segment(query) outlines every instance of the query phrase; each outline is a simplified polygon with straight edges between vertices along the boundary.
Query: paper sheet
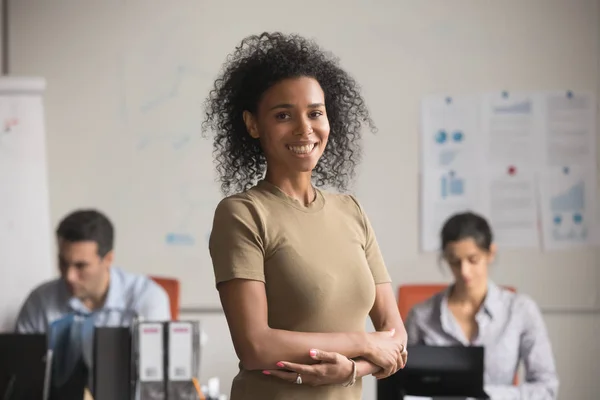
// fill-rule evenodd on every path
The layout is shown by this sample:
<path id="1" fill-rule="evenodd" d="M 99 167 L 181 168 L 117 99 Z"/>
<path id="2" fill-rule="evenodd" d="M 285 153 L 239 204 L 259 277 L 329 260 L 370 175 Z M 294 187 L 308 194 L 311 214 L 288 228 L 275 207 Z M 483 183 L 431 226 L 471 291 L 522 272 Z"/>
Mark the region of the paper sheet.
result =
<path id="1" fill-rule="evenodd" d="M 439 238 L 439 233 L 445 221 L 453 214 L 470 210 L 485 211 L 480 209 L 482 203 L 481 197 L 484 192 L 482 188 L 482 178 L 478 175 L 466 169 L 442 169 L 428 172 L 423 175 L 421 219 L 422 218 L 421 240 L 422 248 L 426 251 L 434 251 L 439 250 L 440 243 Z"/>
<path id="2" fill-rule="evenodd" d="M 422 163 L 422 170 L 426 171 L 431 169 L 450 168 L 458 168 L 471 165 L 475 162 L 482 161 L 479 142 L 478 127 L 478 98 L 471 96 L 458 97 L 442 96 L 428 96 L 422 102 L 422 110 L 421 123 L 422 133 L 421 140 L 423 152 Z"/>
<path id="3" fill-rule="evenodd" d="M 548 250 L 564 249 L 597 244 L 597 217 L 596 213 L 597 197 L 595 173 L 581 167 L 554 167 L 541 174 L 539 182 L 539 188 L 541 195 L 541 209 L 542 213 L 543 241 L 544 248 Z"/>
<path id="4" fill-rule="evenodd" d="M 562 166 L 583 165 L 589 168 L 596 168 L 596 137 L 597 133 L 595 125 L 596 105 L 594 97 L 588 93 L 576 93 L 569 91 L 563 92 L 549 92 L 542 95 L 544 118 L 543 137 L 541 143 L 543 143 L 545 164 L 549 166 Z"/>
<path id="5" fill-rule="evenodd" d="M 486 214 L 494 232 L 496 244 L 501 247 L 524 248 L 537 248 L 540 244 L 535 172 L 531 169 L 519 169 L 515 167 L 509 167 L 505 169 L 500 168 L 489 170 L 486 181 L 489 197 L 485 202 L 488 207 Z"/>
<path id="6" fill-rule="evenodd" d="M 516 93 L 502 92 L 500 93 L 492 93 L 484 95 L 482 99 L 481 120 L 481 140 L 484 145 L 482 150 L 486 153 L 486 163 L 508 168 L 512 166 L 520 168 L 538 166 L 540 159 L 539 145 L 541 134 L 540 108 L 535 95 L 528 93 Z"/>

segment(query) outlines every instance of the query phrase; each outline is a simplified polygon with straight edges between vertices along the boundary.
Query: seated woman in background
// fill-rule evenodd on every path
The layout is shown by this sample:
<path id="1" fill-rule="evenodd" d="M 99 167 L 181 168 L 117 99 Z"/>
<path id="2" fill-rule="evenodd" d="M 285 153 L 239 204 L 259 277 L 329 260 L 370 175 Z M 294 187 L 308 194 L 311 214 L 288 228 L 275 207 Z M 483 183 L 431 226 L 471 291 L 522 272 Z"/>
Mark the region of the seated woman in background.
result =
<path id="1" fill-rule="evenodd" d="M 486 220 L 480 216 L 472 213 L 461 213 L 453 216 L 445 222 L 441 232 L 441 244 L 442 256 L 454 276 L 454 282 L 447 289 L 413 308 L 406 321 L 409 345 L 422 344 L 435 346 L 458 345 L 485 346 L 485 390 L 492 399 L 529 399 L 544 400 L 556 399 L 559 386 L 551 346 L 540 310 L 530 297 L 503 289 L 488 279 L 488 269 L 495 256 L 496 250 L 491 229 Z M 525 362 L 525 382 L 517 387 L 512 384 L 520 361 Z"/>

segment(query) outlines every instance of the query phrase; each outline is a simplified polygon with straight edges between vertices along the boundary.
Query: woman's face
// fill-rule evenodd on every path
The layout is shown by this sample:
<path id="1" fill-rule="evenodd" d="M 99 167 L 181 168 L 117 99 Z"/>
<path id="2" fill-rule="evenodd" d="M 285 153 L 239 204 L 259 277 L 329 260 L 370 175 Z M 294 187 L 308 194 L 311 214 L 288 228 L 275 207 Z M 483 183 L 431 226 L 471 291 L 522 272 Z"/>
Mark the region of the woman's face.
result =
<path id="1" fill-rule="evenodd" d="M 480 289 L 487 285 L 488 277 L 488 266 L 493 260 L 495 253 L 495 245 L 490 246 L 490 250 L 481 249 L 472 238 L 468 238 L 446 244 L 443 255 L 444 259 L 448 264 L 454 277 L 457 289 L 467 289 L 465 290 Z"/>
<path id="2" fill-rule="evenodd" d="M 270 88 L 263 94 L 255 115 L 248 112 L 244 112 L 244 121 L 251 136 L 259 139 L 267 160 L 268 168 L 271 172 L 276 169 L 279 173 L 294 174 L 311 172 L 315 167 L 323 152 L 327 143 L 330 130 L 329 122 L 326 113 L 324 92 L 319 84 L 315 79 L 307 77 L 282 80 Z"/>

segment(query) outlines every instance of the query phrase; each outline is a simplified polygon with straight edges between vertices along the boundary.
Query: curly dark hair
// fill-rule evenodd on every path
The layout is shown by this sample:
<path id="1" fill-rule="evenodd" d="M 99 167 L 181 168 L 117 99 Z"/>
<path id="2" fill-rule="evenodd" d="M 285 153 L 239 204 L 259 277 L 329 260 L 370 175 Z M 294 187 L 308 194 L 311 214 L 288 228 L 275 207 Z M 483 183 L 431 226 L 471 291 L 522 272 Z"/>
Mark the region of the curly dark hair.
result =
<path id="1" fill-rule="evenodd" d="M 246 37 L 228 57 L 205 102 L 206 115 L 202 127 L 203 134 L 209 129 L 215 132 L 213 151 L 222 191 L 225 195 L 246 190 L 253 186 L 266 173 L 266 160 L 258 139 L 252 138 L 248 133 L 243 118 L 243 111 L 256 113 L 259 101 L 267 89 L 284 79 L 300 77 L 311 77 L 317 80 L 324 92 L 326 109 L 330 127 L 328 144 L 313 173 L 316 186 L 330 186 L 344 192 L 355 176 L 355 168 L 361 157 L 360 137 L 362 125 L 366 123 L 374 133 L 376 129 L 355 80 L 339 66 L 338 59 L 329 53 L 324 51 L 314 42 L 298 35 L 275 32 Z"/>

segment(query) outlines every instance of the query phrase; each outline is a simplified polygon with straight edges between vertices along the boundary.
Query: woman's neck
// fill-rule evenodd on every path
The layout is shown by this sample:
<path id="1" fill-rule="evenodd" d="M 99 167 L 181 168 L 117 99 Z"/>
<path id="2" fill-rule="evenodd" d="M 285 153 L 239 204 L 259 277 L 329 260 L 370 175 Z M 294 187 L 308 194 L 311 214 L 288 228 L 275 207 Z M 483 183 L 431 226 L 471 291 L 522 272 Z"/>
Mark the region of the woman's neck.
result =
<path id="1" fill-rule="evenodd" d="M 310 172 L 304 173 L 300 173 L 293 177 L 287 176 L 279 176 L 268 169 L 265 178 L 266 181 L 276 186 L 290 197 L 296 200 L 302 204 L 307 205 L 314 201 L 316 196 L 316 192 L 312 184 Z"/>
<path id="2" fill-rule="evenodd" d="M 483 303 L 487 294 L 487 285 L 482 285 L 478 287 L 475 287 L 468 289 L 455 284 L 450 294 L 449 299 L 452 302 L 463 306 L 467 306 L 475 311 L 479 309 Z"/>

